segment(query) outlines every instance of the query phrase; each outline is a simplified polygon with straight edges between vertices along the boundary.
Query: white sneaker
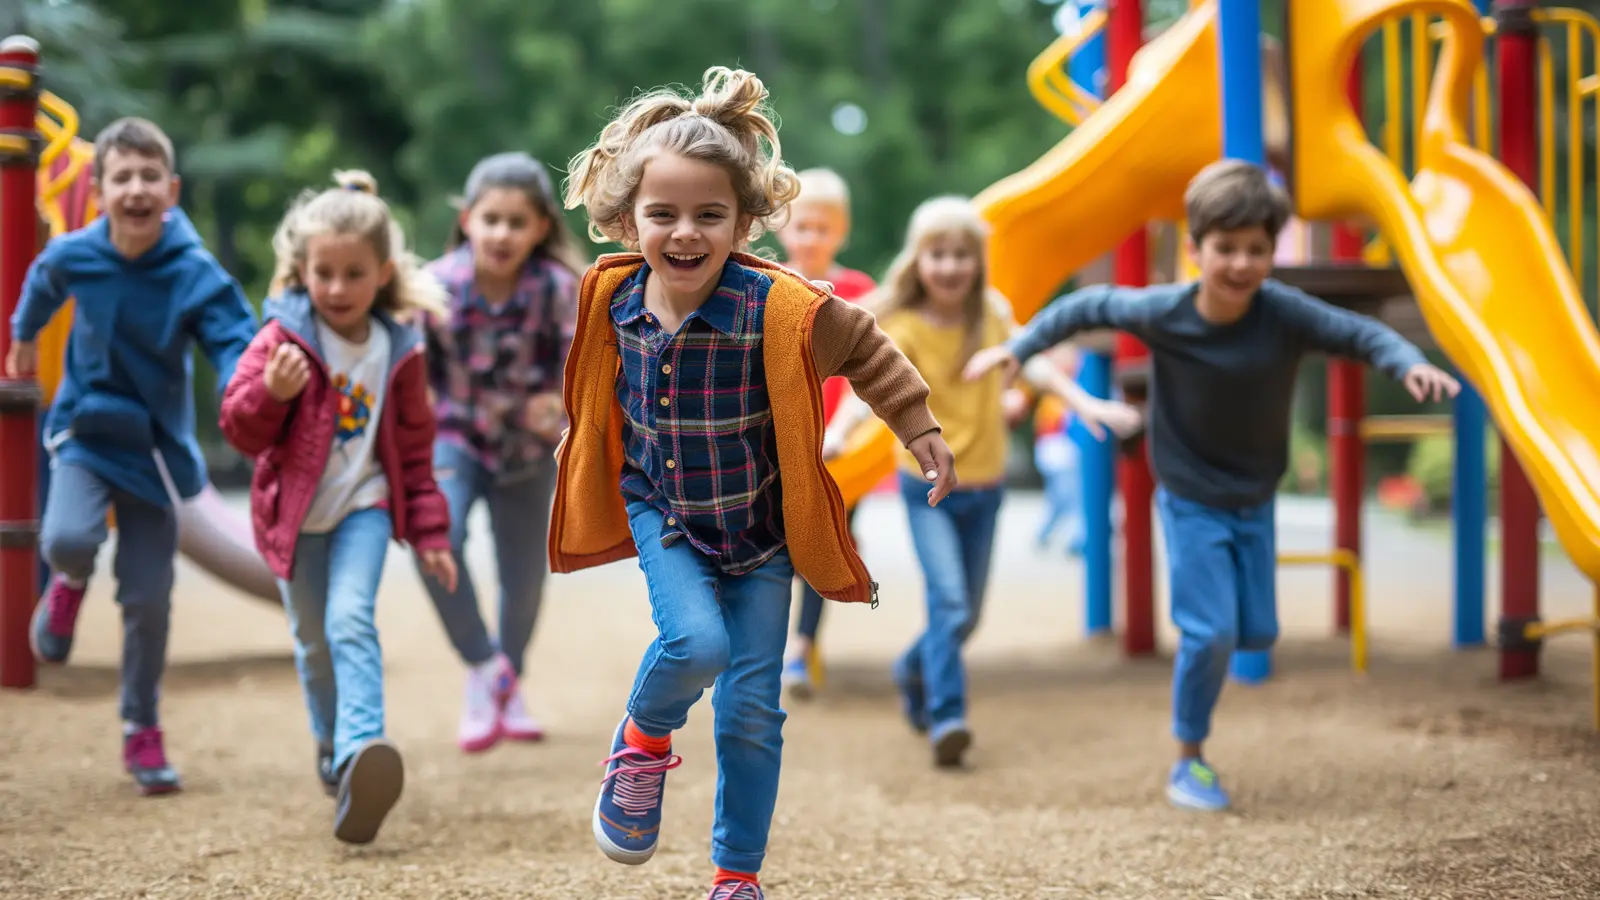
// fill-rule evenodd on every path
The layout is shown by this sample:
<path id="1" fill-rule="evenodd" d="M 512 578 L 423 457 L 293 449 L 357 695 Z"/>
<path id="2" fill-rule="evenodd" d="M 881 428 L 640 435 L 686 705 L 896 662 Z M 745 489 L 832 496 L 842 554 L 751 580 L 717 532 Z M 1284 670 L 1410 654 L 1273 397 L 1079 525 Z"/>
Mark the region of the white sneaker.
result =
<path id="1" fill-rule="evenodd" d="M 458 731 L 458 745 L 464 752 L 475 753 L 484 751 L 495 745 L 501 737 L 499 717 L 499 706 L 496 689 L 498 677 L 488 671 L 489 666 L 479 666 L 468 670 L 465 689 L 463 710 Z"/>
<path id="2" fill-rule="evenodd" d="M 499 723 L 499 729 L 502 736 L 508 740 L 533 742 L 542 740 L 545 736 L 542 726 L 528 713 L 519 684 L 514 683 L 501 709 Z"/>

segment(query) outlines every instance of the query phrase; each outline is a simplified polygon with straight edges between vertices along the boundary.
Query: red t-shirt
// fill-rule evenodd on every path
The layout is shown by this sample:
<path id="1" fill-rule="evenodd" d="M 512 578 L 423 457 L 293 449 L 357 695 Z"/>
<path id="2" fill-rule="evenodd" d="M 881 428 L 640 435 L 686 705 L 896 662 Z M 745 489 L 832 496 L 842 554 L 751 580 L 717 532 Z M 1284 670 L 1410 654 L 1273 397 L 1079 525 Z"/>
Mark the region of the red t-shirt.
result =
<path id="1" fill-rule="evenodd" d="M 871 292 L 876 286 L 872 278 L 864 273 L 853 269 L 836 266 L 824 279 L 832 282 L 834 286 L 834 293 L 842 299 L 854 302 Z M 830 421 L 848 387 L 848 380 L 839 375 L 825 380 L 823 387 L 823 401 L 825 422 Z"/>

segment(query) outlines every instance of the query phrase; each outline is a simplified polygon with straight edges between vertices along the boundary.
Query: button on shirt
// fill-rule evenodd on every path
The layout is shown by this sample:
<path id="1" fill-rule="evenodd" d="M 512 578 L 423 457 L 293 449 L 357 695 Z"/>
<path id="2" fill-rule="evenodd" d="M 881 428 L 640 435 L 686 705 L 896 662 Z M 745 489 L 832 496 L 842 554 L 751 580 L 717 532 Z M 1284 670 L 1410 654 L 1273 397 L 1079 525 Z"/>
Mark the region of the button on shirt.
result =
<path id="1" fill-rule="evenodd" d="M 710 298 L 686 318 L 676 333 L 668 334 L 643 304 L 648 265 L 617 289 L 611 308 L 621 362 L 615 390 L 624 415 L 623 436 L 625 454 L 621 486 L 625 498 L 647 501 L 666 517 L 662 545 L 684 538 L 729 574 L 742 574 L 760 567 L 784 545 L 776 439 L 765 381 L 762 334 L 766 294 L 772 280 L 758 271 L 748 270 L 729 259 Z"/>

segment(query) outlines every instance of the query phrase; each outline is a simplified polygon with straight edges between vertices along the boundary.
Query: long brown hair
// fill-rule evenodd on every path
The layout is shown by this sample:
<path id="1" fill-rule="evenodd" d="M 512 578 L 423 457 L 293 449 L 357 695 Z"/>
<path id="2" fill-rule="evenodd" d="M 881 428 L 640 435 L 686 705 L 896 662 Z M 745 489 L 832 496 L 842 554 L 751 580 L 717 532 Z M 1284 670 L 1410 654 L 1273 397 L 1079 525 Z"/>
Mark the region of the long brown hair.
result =
<path id="1" fill-rule="evenodd" d="M 459 206 L 463 211 L 470 211 L 488 191 L 496 189 L 516 190 L 522 192 L 536 211 L 548 221 L 549 229 L 545 237 L 531 252 L 530 257 L 544 256 L 568 268 L 574 276 L 581 276 L 589 262 L 564 218 L 556 197 L 553 184 L 546 168 L 541 162 L 525 152 L 512 151 L 492 155 L 480 160 L 469 173 Z M 468 241 L 458 216 L 446 245 L 447 251 L 454 250 Z"/>

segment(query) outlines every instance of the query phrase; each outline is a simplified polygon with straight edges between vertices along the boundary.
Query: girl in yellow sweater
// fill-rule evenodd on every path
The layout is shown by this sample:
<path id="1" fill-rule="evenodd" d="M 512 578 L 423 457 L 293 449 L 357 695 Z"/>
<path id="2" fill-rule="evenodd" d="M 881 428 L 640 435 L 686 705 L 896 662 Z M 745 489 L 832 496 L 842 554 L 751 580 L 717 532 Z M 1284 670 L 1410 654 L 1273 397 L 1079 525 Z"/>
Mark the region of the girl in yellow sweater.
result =
<path id="1" fill-rule="evenodd" d="M 930 386 L 929 409 L 940 424 L 961 475 L 959 486 L 937 507 L 926 504 L 927 483 L 916 460 L 902 448 L 897 456 L 910 529 L 925 579 L 928 626 L 895 664 L 894 677 L 912 728 L 928 734 L 937 766 L 959 766 L 973 738 L 966 720 L 966 681 L 961 649 L 978 622 L 987 581 L 1008 453 L 1004 379 L 990 375 L 971 381 L 962 379 L 963 364 L 979 349 L 1004 343 L 1017 327 L 1007 301 L 987 284 L 984 246 L 987 229 L 975 207 L 964 197 L 937 197 L 922 204 L 912 216 L 905 245 L 874 294 L 862 301 Z M 1130 407 L 1090 396 L 1042 357 L 1026 373 L 1033 386 L 1058 394 L 1092 432 L 1100 435 L 1103 426 L 1123 434 L 1137 427 L 1140 416 Z M 861 402 L 850 400 L 828 427 L 834 444 L 869 413 Z"/>

